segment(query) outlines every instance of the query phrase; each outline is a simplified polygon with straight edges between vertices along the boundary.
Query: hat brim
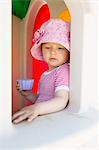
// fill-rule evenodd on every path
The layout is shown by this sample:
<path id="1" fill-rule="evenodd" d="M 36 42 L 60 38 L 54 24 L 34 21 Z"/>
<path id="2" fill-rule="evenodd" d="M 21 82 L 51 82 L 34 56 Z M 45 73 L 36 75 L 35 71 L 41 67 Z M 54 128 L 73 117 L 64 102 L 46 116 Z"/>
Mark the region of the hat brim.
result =
<path id="1" fill-rule="evenodd" d="M 38 44 L 36 43 L 35 42 L 31 49 L 31 53 L 33 57 L 39 60 L 43 60 L 43 58 L 41 50 L 41 43 Z"/>

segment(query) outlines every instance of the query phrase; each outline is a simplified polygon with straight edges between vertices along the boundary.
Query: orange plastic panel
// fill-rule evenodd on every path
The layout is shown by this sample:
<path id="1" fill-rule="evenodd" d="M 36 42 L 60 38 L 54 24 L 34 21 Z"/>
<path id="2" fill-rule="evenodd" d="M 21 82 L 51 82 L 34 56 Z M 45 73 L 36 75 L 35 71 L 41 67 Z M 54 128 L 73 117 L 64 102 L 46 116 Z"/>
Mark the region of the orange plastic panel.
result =
<path id="1" fill-rule="evenodd" d="M 68 9 L 66 9 L 61 12 L 60 13 L 58 17 L 61 19 L 62 19 L 67 22 L 71 22 L 71 17 Z"/>

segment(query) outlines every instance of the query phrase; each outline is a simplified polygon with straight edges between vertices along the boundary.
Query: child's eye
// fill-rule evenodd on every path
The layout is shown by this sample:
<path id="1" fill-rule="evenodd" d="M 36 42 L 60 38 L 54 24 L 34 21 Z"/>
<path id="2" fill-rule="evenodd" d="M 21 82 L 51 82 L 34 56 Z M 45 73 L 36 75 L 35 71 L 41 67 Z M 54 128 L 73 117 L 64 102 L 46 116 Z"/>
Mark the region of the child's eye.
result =
<path id="1" fill-rule="evenodd" d="M 45 49 L 50 49 L 50 47 L 46 46 Z"/>
<path id="2" fill-rule="evenodd" d="M 57 48 L 60 50 L 64 50 L 65 49 L 61 47 Z"/>

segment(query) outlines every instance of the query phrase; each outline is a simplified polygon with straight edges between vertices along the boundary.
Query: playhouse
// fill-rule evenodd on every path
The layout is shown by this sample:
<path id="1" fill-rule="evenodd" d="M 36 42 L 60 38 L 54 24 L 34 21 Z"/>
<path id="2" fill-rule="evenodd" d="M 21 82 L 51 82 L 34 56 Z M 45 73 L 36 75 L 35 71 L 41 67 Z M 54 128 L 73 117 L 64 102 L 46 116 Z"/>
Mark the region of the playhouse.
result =
<path id="1" fill-rule="evenodd" d="M 1 147 L 30 147 L 46 146 L 43 148 L 54 146 L 58 147 L 65 146 L 70 146 L 71 142 L 73 146 L 79 146 L 83 145 L 88 142 L 91 143 L 97 136 L 97 128 L 99 124 L 98 118 L 98 114 L 99 108 L 98 109 L 97 75 L 97 35 L 96 37 L 97 29 L 97 2 L 93 2 L 89 0 L 85 1 L 81 0 L 26 0 L 22 1 L 18 0 L 16 1 L 12 1 L 12 14 L 9 13 L 11 9 L 6 6 L 9 4 L 2 6 L 9 11 L 5 12 L 5 16 L 11 16 L 8 26 L 5 30 L 10 35 L 5 36 L 3 40 L 5 40 L 11 44 L 10 46 L 8 43 L 3 45 L 2 56 L 4 56 L 4 60 L 0 58 L 0 68 L 3 70 L 4 74 L 3 73 L 0 80 L 1 86 L 5 80 L 6 82 L 5 90 L 6 94 L 1 91 L 0 97 L 0 101 L 2 106 L 1 110 L 0 115 L 1 126 L 0 131 L 2 139 Z M 16 90 L 16 83 L 17 79 L 26 78 L 31 78 L 35 79 L 34 87 L 33 88 L 33 92 L 37 93 L 38 83 L 39 79 L 42 73 L 47 69 L 47 65 L 43 61 L 39 61 L 31 57 L 30 49 L 33 44 L 33 36 L 35 31 L 40 27 L 42 23 L 50 18 L 60 18 L 66 21 L 71 23 L 71 32 L 70 36 L 71 40 L 71 46 L 70 69 L 70 100 L 69 107 L 65 110 L 59 113 L 40 118 L 36 121 L 28 125 L 24 123 L 18 126 L 13 126 L 11 122 L 12 113 L 25 106 L 31 104 L 22 98 Z M 24 144 L 20 139 L 24 138 Z M 60 127 L 62 127 L 62 131 L 59 132 Z M 2 103 L 2 96 L 5 99 Z M 41 137 L 41 134 L 44 134 L 44 137 Z M 17 140 L 12 142 L 13 138 Z M 36 134 L 34 139 L 33 134 Z M 9 55 L 5 55 L 6 52 Z M 5 70 L 4 68 L 10 68 Z M 5 110 L 5 105 L 6 107 L 6 113 Z M 6 142 L 6 145 L 3 144 Z M 74 126 L 70 126 L 74 124 Z"/>

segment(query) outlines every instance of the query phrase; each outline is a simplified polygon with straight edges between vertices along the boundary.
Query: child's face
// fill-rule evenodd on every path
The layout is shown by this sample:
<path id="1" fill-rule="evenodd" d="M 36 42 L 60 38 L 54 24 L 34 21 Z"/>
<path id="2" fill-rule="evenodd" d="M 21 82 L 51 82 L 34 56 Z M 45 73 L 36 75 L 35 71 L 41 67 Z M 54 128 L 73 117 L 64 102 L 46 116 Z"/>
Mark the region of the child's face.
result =
<path id="1" fill-rule="evenodd" d="M 67 51 L 66 48 L 59 44 L 50 42 L 48 43 L 46 43 L 42 44 L 42 51 L 43 57 L 45 61 L 46 63 L 47 61 L 50 70 L 51 70 L 63 64 L 68 61 L 69 55 L 68 49 Z"/>

